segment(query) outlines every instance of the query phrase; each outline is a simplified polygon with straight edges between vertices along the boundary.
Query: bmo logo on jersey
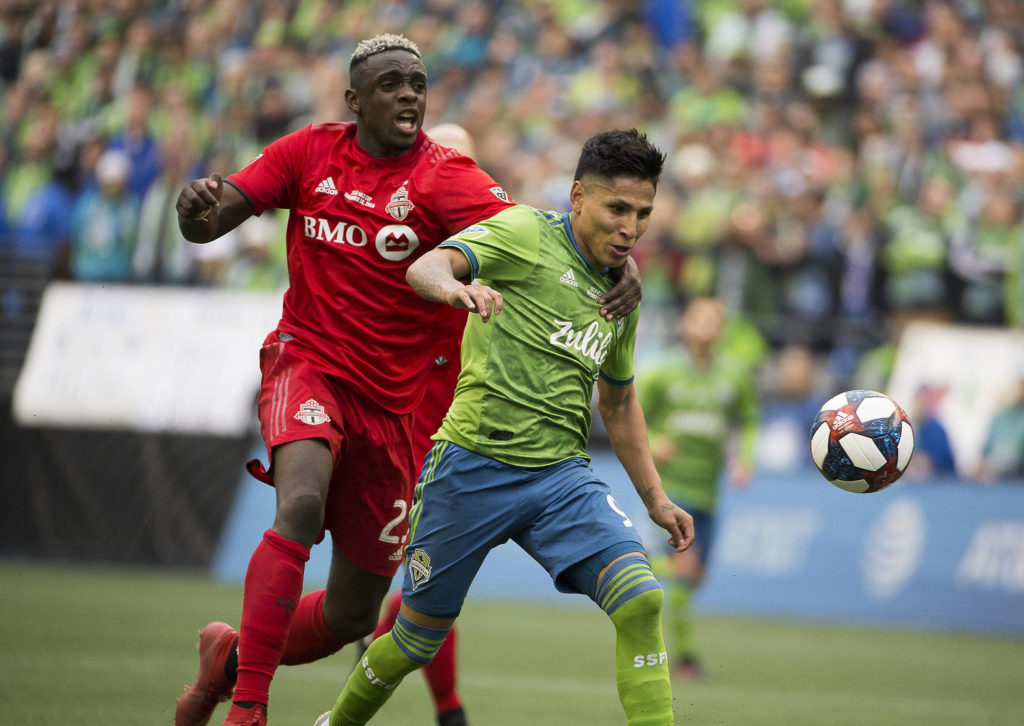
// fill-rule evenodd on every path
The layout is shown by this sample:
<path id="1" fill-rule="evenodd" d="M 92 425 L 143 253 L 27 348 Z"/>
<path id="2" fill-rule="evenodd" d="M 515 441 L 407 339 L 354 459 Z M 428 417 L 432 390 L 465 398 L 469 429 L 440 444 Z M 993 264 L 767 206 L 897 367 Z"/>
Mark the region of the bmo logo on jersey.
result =
<path id="1" fill-rule="evenodd" d="M 365 246 L 368 241 L 368 235 L 360 226 L 340 221 L 334 224 L 329 220 L 303 215 L 304 235 L 310 239 L 338 244 L 347 244 L 359 247 Z"/>
<path id="2" fill-rule="evenodd" d="M 342 222 L 303 215 L 304 234 L 306 238 L 336 244 L 345 244 L 357 247 L 365 247 L 368 242 L 368 234 L 358 225 Z M 399 261 L 408 257 L 419 247 L 419 238 L 409 226 L 398 224 L 385 226 L 378 231 L 375 237 L 375 247 L 379 255 L 388 261 Z"/>
<path id="3" fill-rule="evenodd" d="M 375 239 L 375 245 L 378 252 L 383 258 L 393 261 L 399 261 L 405 259 L 415 251 L 419 244 L 419 238 L 412 229 L 405 225 L 388 225 L 379 230 Z"/>

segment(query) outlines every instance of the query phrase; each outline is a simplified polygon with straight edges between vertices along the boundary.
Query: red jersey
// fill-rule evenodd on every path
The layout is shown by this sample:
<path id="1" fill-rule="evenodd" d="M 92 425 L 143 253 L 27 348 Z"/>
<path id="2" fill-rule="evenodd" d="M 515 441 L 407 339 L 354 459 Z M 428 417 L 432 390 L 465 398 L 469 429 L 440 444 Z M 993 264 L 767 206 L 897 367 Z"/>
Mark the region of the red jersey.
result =
<path id="1" fill-rule="evenodd" d="M 452 348 L 435 339 L 462 335 L 452 324 L 454 309 L 420 298 L 405 281 L 406 270 L 413 261 L 465 227 L 490 217 L 514 204 L 502 188 L 470 159 L 440 145 L 421 132 L 412 150 L 398 157 L 376 158 L 364 151 L 356 142 L 356 123 L 313 124 L 269 144 L 257 158 L 227 179 L 248 199 L 257 215 L 272 207 L 288 209 L 287 248 L 290 287 L 285 294 L 279 332 L 293 335 L 303 355 L 326 373 L 340 377 L 369 398 L 397 414 L 415 409 L 425 389 L 421 382 L 439 347 Z"/>

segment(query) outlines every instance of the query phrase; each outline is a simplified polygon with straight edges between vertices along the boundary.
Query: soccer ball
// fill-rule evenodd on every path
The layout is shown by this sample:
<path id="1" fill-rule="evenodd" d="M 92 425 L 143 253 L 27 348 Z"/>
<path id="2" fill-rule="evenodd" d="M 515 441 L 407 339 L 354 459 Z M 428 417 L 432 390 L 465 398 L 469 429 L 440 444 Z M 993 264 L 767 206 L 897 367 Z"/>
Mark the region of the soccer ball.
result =
<path id="1" fill-rule="evenodd" d="M 912 425 L 906 413 L 894 400 L 881 393 L 865 390 L 852 390 L 837 395 L 823 405 L 816 416 L 811 428 L 810 447 L 813 460 L 822 475 L 832 484 L 847 491 L 862 493 L 876 492 L 888 487 L 900 477 L 910 461 L 914 447 L 914 437 Z"/>

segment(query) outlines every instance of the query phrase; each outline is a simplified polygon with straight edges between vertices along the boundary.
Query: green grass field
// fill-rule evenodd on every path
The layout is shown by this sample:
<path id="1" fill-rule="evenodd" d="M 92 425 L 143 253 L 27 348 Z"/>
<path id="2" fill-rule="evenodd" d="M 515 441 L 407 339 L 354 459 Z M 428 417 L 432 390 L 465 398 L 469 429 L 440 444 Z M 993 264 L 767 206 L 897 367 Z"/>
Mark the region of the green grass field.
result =
<path id="1" fill-rule="evenodd" d="M 936 633 L 859 629 L 742 619 L 702 618 L 697 626 L 710 674 L 706 682 L 674 684 L 677 723 L 756 726 L 1013 725 L 1024 723 L 1024 640 Z M 238 623 L 241 590 L 200 577 L 162 572 L 60 567 L 0 559 L 0 723 L 21 726 L 72 723 L 109 726 L 171 723 L 174 699 L 195 673 L 195 630 L 211 618 Z M 624 722 L 615 694 L 610 623 L 596 608 L 471 601 L 460 620 L 461 693 L 474 726 L 621 726 Z M 310 726 L 315 716 L 331 707 L 354 656 L 346 650 L 320 663 L 279 669 L 272 693 L 270 713 L 273 726 Z M 428 726 L 433 723 L 431 703 L 421 677 L 414 673 L 373 722 L 393 726 Z M 213 718 L 216 726 L 227 709 L 222 705 Z"/>

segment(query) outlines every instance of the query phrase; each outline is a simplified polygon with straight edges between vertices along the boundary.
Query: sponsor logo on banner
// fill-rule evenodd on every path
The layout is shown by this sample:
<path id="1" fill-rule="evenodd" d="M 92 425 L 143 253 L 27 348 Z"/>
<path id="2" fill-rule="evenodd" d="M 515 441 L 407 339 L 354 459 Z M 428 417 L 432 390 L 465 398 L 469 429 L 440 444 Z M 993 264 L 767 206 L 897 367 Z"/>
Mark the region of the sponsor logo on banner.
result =
<path id="1" fill-rule="evenodd" d="M 955 581 L 958 586 L 990 590 L 1001 590 L 1011 593 L 1024 593 L 1024 523 L 1010 520 L 1004 521 L 984 521 L 974 533 L 965 553 L 956 570 Z"/>
<path id="2" fill-rule="evenodd" d="M 755 574 L 762 577 L 780 577 L 791 576 L 803 570 L 811 550 L 811 543 L 822 527 L 821 515 L 809 509 L 788 509 L 777 507 L 760 506 L 750 508 L 731 514 L 723 523 L 720 539 L 716 538 L 716 552 L 723 567 L 735 572 Z"/>
<path id="3" fill-rule="evenodd" d="M 924 551 L 927 527 L 925 515 L 918 503 L 910 498 L 902 498 L 891 503 L 883 510 L 868 532 L 865 538 L 865 548 L 861 561 L 865 587 L 869 595 L 878 599 L 890 598 L 901 591 L 917 570 Z"/>

